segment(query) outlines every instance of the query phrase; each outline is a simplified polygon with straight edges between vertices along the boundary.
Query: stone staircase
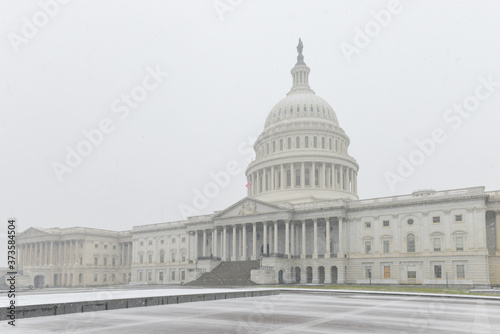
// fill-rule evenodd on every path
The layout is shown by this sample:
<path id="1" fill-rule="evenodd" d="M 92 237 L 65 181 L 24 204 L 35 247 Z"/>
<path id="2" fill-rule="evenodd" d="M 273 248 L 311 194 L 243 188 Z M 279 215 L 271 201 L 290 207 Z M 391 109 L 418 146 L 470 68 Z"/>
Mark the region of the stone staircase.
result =
<path id="1" fill-rule="evenodd" d="M 260 268 L 260 263 L 259 259 L 254 261 L 240 261 L 222 262 L 210 272 L 204 274 L 195 281 L 184 284 L 187 286 L 242 286 L 255 285 L 257 284 L 251 281 L 251 270 Z"/>

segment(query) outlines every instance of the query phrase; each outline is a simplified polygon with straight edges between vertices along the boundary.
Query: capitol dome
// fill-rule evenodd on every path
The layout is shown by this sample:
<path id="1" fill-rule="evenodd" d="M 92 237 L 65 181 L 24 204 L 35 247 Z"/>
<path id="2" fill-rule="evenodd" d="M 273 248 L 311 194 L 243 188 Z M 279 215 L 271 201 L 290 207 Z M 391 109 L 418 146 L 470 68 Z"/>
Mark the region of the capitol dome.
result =
<path id="1" fill-rule="evenodd" d="M 291 71 L 292 77 L 292 87 L 285 98 L 278 102 L 271 110 L 266 120 L 264 129 L 254 145 L 256 159 L 248 166 L 246 173 L 249 184 L 248 196 L 271 202 L 280 202 L 299 203 L 342 198 L 349 199 L 357 199 L 357 175 L 359 167 L 355 159 L 348 155 L 349 138 L 340 126 L 335 112 L 328 102 L 316 95 L 309 85 L 310 68 L 306 65 L 302 53 L 303 45 L 299 38 L 297 62 Z"/>

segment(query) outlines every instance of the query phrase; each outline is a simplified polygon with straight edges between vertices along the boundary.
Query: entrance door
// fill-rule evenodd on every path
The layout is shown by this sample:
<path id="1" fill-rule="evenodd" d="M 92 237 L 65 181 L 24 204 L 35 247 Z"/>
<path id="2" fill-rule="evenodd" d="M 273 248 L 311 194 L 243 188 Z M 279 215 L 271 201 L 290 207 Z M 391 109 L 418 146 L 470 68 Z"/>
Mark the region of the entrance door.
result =
<path id="1" fill-rule="evenodd" d="M 325 282 L 325 268 L 322 266 L 321 265 L 318 269 L 318 283 L 320 284 L 324 284 Z"/>
<path id="2" fill-rule="evenodd" d="M 35 289 L 40 289 L 44 287 L 44 276 L 42 275 L 36 275 L 34 279 L 34 285 Z"/>
<path id="3" fill-rule="evenodd" d="M 307 267 L 306 269 L 307 279 L 307 283 L 312 283 L 313 277 L 312 267 Z"/>
<path id="4" fill-rule="evenodd" d="M 278 278 L 279 284 L 283 284 L 284 283 L 283 274 L 284 274 L 283 270 L 280 270 L 278 274 Z"/>
<path id="5" fill-rule="evenodd" d="M 331 269 L 331 283 L 333 284 L 337 284 L 338 280 L 338 270 L 336 266 L 332 266 Z"/>
<path id="6" fill-rule="evenodd" d="M 300 283 L 301 281 L 301 269 L 300 267 L 296 267 L 295 270 L 296 283 Z"/>

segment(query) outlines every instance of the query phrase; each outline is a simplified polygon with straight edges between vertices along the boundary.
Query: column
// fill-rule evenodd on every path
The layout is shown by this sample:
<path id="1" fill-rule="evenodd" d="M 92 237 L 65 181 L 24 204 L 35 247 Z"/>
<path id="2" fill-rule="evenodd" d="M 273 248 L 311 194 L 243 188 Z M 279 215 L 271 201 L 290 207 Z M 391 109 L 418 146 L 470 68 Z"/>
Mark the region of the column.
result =
<path id="1" fill-rule="evenodd" d="M 318 257 L 318 252 L 317 233 L 317 221 L 316 217 L 313 221 L 313 253 L 312 257 L 313 259 L 317 259 Z"/>
<path id="2" fill-rule="evenodd" d="M 242 260 L 246 260 L 247 258 L 247 246 L 246 241 L 247 243 L 246 236 L 246 225 L 244 222 L 242 225 L 242 233 L 243 243 L 242 256 Z"/>
<path id="3" fill-rule="evenodd" d="M 343 218 L 339 218 L 338 220 L 339 224 L 339 234 L 338 239 L 339 249 L 339 253 L 338 257 L 344 257 L 343 244 L 342 239 L 343 241 Z"/>
<path id="4" fill-rule="evenodd" d="M 42 266 L 46 265 L 45 264 L 46 253 L 45 250 L 45 242 L 40 242 L 40 255 L 39 259 L 40 263 L 38 263 Z"/>
<path id="5" fill-rule="evenodd" d="M 293 222 L 289 225 L 291 225 L 291 240 L 290 244 L 291 252 L 291 256 L 294 256 L 296 252 L 295 251 L 295 225 Z"/>
<path id="6" fill-rule="evenodd" d="M 295 168 L 293 162 L 290 166 L 291 170 L 291 186 L 289 187 L 294 188 L 296 185 Z"/>
<path id="7" fill-rule="evenodd" d="M 215 257 L 220 257 L 221 254 L 219 253 L 218 240 L 218 230 L 219 229 L 216 228 L 212 229 L 212 255 Z"/>
<path id="8" fill-rule="evenodd" d="M 236 233 L 237 229 L 236 225 L 232 225 L 232 254 L 231 259 L 232 261 L 236 261 L 237 257 L 236 248 L 236 240 L 237 242 Z"/>
<path id="9" fill-rule="evenodd" d="M 333 187 L 331 188 L 336 189 L 337 189 L 337 167 L 334 163 L 332 166 L 333 183 Z"/>
<path id="10" fill-rule="evenodd" d="M 202 249 L 202 256 L 205 257 L 206 257 L 206 244 L 207 240 L 206 229 L 203 229 L 203 238 L 202 242 L 203 240 Z"/>
<path id="11" fill-rule="evenodd" d="M 132 242 L 130 242 L 127 244 L 128 258 L 128 265 L 130 266 L 132 262 L 132 250 L 133 252 Z"/>
<path id="12" fill-rule="evenodd" d="M 198 234 L 198 230 L 195 230 L 195 237 L 194 248 L 194 252 L 195 256 L 194 261 L 197 261 L 198 259 L 199 254 L 198 253 L 198 238 L 199 240 Z"/>
<path id="13" fill-rule="evenodd" d="M 274 253 L 277 254 L 278 254 L 279 250 L 278 245 L 278 221 L 277 219 L 274 223 Z"/>
<path id="14" fill-rule="evenodd" d="M 315 188 L 316 186 L 316 174 L 315 176 L 316 163 L 314 162 L 313 161 L 312 166 L 310 172 L 310 184 L 312 188 Z"/>
<path id="15" fill-rule="evenodd" d="M 500 211 L 495 211 L 496 233 L 496 252 L 499 253 L 500 253 Z"/>
<path id="16" fill-rule="evenodd" d="M 227 261 L 228 257 L 227 240 L 227 226 L 224 226 L 223 229 L 223 260 L 226 261 Z"/>
<path id="17" fill-rule="evenodd" d="M 321 173 L 320 184 L 321 188 L 326 188 L 327 180 L 327 167 L 326 163 L 322 163 L 321 168 Z"/>
<path id="18" fill-rule="evenodd" d="M 328 217 L 326 218 L 325 219 L 326 238 L 325 243 L 325 253 L 324 258 L 330 258 L 330 222 Z M 325 270 L 326 272 L 326 267 Z"/>
<path id="19" fill-rule="evenodd" d="M 58 242 L 58 264 L 59 266 L 62 265 L 62 243 L 60 242 Z"/>
<path id="20" fill-rule="evenodd" d="M 270 189 L 271 191 L 275 190 L 275 170 L 273 165 L 271 168 L 271 180 Z"/>
<path id="21" fill-rule="evenodd" d="M 302 222 L 302 242 L 301 249 L 302 247 L 301 254 L 301 259 L 305 259 L 306 257 L 306 235 L 305 231 L 306 227 L 306 222 L 304 219 Z"/>
<path id="22" fill-rule="evenodd" d="M 301 177 L 300 175 L 301 188 L 304 188 L 305 186 L 305 169 L 304 162 L 302 162 L 301 165 L 301 171 L 300 169 Z"/>
<path id="23" fill-rule="evenodd" d="M 75 252 L 75 245 L 74 241 L 69 241 L 70 245 L 70 251 L 69 256 L 70 254 L 69 262 L 72 266 L 74 264 Z"/>
<path id="24" fill-rule="evenodd" d="M 344 190 L 344 179 L 343 166 L 340 166 L 340 189 L 343 190 Z"/>
<path id="25" fill-rule="evenodd" d="M 286 221 L 285 222 L 285 252 L 286 258 L 289 258 L 290 256 L 290 249 L 289 232 L 289 225 L 290 221 L 288 220 Z"/>
<path id="26" fill-rule="evenodd" d="M 268 240 L 267 235 L 267 221 L 263 222 L 263 254 L 268 254 L 267 249 Z"/>
<path id="27" fill-rule="evenodd" d="M 52 240 L 50 243 L 50 248 L 49 263 L 47 264 L 51 265 L 55 264 L 53 263 L 54 253 L 54 243 Z"/>
<path id="28" fill-rule="evenodd" d="M 281 181 L 280 179 L 280 190 L 285 189 L 285 179 L 284 170 L 284 166 L 282 163 L 280 166 L 280 172 L 281 172 L 280 177 Z"/>
<path id="29" fill-rule="evenodd" d="M 257 249 L 256 226 L 257 223 L 255 222 L 253 223 L 252 224 L 252 259 L 255 260 L 257 259 Z"/>

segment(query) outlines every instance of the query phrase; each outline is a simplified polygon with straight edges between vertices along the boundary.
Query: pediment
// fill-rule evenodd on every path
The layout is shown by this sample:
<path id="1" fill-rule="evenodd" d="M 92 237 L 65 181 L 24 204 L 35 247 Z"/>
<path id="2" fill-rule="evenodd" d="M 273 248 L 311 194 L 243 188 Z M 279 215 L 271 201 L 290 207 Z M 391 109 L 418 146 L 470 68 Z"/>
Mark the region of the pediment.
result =
<path id="1" fill-rule="evenodd" d="M 264 214 L 281 213 L 289 211 L 289 209 L 276 205 L 258 200 L 251 198 L 247 197 L 243 199 L 224 210 L 216 214 L 212 219 L 221 219 L 233 217 L 237 217 L 250 216 Z"/>
<path id="2" fill-rule="evenodd" d="M 28 237 L 45 236 L 50 235 L 52 234 L 41 229 L 33 227 L 31 227 L 29 228 L 18 235 L 18 236 L 23 237 Z"/>

